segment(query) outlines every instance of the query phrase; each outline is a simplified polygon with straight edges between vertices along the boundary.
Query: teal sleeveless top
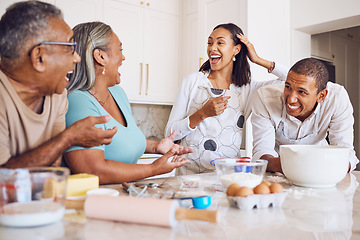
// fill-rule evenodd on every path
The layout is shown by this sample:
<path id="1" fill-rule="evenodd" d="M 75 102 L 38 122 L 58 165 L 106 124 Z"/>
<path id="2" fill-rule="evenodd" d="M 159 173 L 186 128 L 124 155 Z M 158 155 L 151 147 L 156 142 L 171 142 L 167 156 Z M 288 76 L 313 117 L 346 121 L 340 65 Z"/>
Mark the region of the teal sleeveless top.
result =
<path id="1" fill-rule="evenodd" d="M 137 161 L 144 152 L 146 147 L 146 138 L 136 124 L 131 112 L 130 104 L 124 90 L 118 85 L 109 88 L 109 90 L 115 100 L 126 121 L 127 125 L 126 127 L 122 125 L 113 118 L 107 123 L 96 125 L 104 129 L 110 129 L 117 125 L 118 129 L 117 132 L 114 136 L 111 143 L 108 145 L 103 145 L 91 148 L 92 149 L 99 149 L 105 152 L 105 159 L 118 161 L 128 163 L 137 163 Z M 69 104 L 68 111 L 66 115 L 66 127 L 70 126 L 75 122 L 89 116 L 102 116 L 107 115 L 111 116 L 88 91 L 77 90 L 68 95 L 68 100 Z M 67 151 L 73 151 L 85 148 L 79 146 L 75 146 L 68 149 Z"/>

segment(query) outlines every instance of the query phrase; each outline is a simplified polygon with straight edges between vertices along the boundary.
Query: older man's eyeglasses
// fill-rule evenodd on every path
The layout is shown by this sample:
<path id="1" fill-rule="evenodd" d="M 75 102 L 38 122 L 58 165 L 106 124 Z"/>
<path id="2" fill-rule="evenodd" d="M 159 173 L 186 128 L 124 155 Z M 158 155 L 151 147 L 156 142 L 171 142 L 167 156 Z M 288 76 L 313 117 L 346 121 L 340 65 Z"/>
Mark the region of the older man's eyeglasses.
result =
<path id="1" fill-rule="evenodd" d="M 69 42 L 41 42 L 37 44 L 30 49 L 28 55 L 30 56 L 33 49 L 38 46 L 43 45 L 56 45 L 67 46 L 71 46 L 72 48 L 72 54 L 74 54 L 76 45 L 78 44 L 74 42 L 73 43 Z"/>

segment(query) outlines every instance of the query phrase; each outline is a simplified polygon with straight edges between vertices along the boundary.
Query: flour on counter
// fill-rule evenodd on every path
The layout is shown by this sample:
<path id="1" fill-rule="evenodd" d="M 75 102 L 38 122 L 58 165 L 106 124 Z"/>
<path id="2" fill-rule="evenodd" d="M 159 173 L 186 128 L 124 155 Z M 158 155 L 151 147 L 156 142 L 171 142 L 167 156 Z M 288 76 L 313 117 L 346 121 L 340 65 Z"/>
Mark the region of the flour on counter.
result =
<path id="1" fill-rule="evenodd" d="M 282 183 L 286 183 L 291 184 L 291 183 L 288 179 L 283 176 L 267 176 L 266 179 L 267 180 L 271 182 Z"/>
<path id="2" fill-rule="evenodd" d="M 316 191 L 315 190 L 311 188 L 299 187 L 293 187 L 289 189 L 286 189 L 287 194 L 288 193 L 296 199 L 300 199 L 304 197 L 305 196 L 314 196 L 316 195 Z"/>

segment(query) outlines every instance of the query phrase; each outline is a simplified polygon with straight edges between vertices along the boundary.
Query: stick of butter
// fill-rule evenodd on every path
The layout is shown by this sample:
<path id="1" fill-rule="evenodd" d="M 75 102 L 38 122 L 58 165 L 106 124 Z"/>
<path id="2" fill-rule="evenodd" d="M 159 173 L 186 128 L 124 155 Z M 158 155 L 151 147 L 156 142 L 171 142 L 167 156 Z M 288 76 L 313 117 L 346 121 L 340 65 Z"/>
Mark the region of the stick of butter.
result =
<path id="1" fill-rule="evenodd" d="M 83 196 L 87 194 L 85 193 L 89 190 L 94 189 L 99 187 L 99 180 L 98 176 L 90 174 L 80 173 L 82 174 L 77 174 L 71 175 L 68 177 L 67 190 L 66 196 L 68 197 Z"/>

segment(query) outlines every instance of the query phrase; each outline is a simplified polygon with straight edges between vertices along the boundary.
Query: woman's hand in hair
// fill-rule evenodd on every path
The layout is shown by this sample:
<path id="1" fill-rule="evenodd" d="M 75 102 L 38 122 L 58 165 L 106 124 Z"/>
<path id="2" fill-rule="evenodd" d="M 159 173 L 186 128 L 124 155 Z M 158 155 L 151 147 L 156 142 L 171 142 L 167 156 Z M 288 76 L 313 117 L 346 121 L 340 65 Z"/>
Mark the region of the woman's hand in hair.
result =
<path id="1" fill-rule="evenodd" d="M 237 34 L 237 36 L 243 44 L 247 47 L 248 51 L 247 55 L 250 60 L 250 61 L 263 67 L 267 69 L 270 74 L 273 69 L 273 65 L 274 63 L 268 60 L 263 59 L 258 56 L 252 43 L 250 43 L 248 39 L 244 35 L 240 34 Z"/>
<path id="2" fill-rule="evenodd" d="M 248 54 L 247 54 L 250 60 L 255 63 L 259 63 L 257 62 L 261 59 L 260 58 L 257 54 L 253 45 L 248 39 L 248 38 L 241 34 L 237 34 L 237 36 L 240 40 L 243 44 L 244 43 L 248 50 Z"/>

